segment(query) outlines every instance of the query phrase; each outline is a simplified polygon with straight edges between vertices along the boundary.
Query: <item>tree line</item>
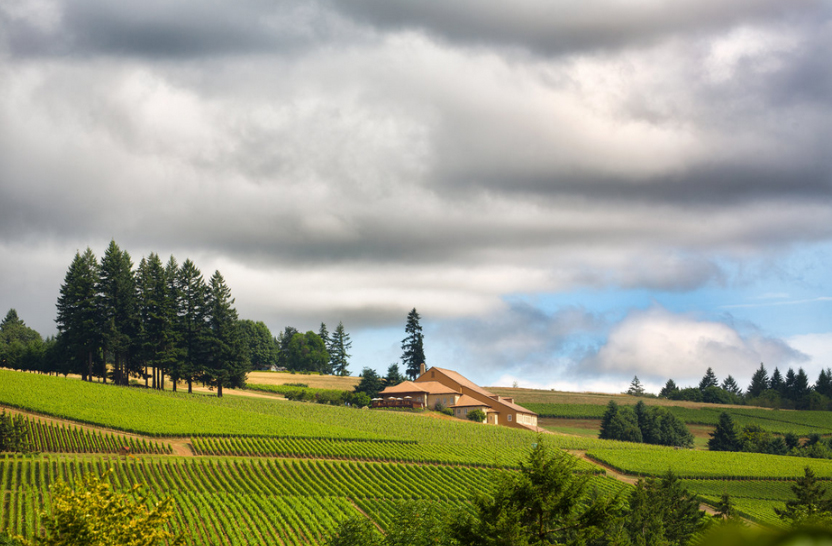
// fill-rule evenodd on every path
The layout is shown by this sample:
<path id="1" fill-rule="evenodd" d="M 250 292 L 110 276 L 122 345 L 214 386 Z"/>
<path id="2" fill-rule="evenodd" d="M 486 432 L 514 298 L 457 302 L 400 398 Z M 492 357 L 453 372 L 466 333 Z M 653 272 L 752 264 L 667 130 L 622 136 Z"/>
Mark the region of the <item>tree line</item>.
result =
<path id="1" fill-rule="evenodd" d="M 822 369 L 815 383 L 811 383 L 805 371 L 801 368 L 796 372 L 790 367 L 784 376 L 776 366 L 770 377 L 763 363 L 753 375 L 749 387 L 744 391 L 730 374 L 720 383 L 713 369 L 709 367 L 697 386 L 681 388 L 670 378 L 657 396 L 664 398 L 697 402 L 759 406 L 783 409 L 814 410 L 832 410 L 832 368 Z M 636 376 L 627 393 L 641 396 L 646 395 Z"/>
<path id="2" fill-rule="evenodd" d="M 156 252 L 142 258 L 136 268 L 129 254 L 111 241 L 102 258 L 98 260 L 91 249 L 76 253 L 66 273 L 57 302 L 57 336 L 45 340 L 11 309 L 0 325 L 0 365 L 7 368 L 45 373 L 78 374 L 84 379 L 127 385 L 131 378 L 143 380 L 149 388 L 164 389 L 166 378 L 170 378 L 174 391 L 179 380 L 186 382 L 191 393 L 194 381 L 213 387 L 221 397 L 223 387 L 243 387 L 249 370 L 283 366 L 291 370 L 348 375 L 350 337 L 341 322 L 331 336 L 322 322 L 319 333 L 301 333 L 289 326 L 276 339 L 262 321 L 239 319 L 230 290 L 219 270 L 206 281 L 196 264 L 189 259 L 181 264 L 172 256 L 164 264 Z"/>

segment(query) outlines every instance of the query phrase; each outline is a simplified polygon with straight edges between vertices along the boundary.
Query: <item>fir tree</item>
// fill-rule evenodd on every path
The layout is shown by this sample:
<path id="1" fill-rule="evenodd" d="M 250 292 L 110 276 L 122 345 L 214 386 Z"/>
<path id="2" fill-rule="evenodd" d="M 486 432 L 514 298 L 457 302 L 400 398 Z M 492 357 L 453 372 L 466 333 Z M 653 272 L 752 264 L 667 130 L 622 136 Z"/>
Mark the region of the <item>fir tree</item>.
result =
<path id="1" fill-rule="evenodd" d="M 813 471 L 807 466 L 804 470 L 804 476 L 796 480 L 795 484 L 791 488 L 797 498 L 786 502 L 783 509 L 774 508 L 775 513 L 783 520 L 793 525 L 809 523 L 824 523 L 829 524 L 832 519 L 832 500 L 827 497 L 827 490 L 818 482 Z"/>
<path id="2" fill-rule="evenodd" d="M 640 381 L 635 375 L 627 392 L 628 395 L 636 396 L 638 397 L 643 396 L 645 391 Z"/>
<path id="3" fill-rule="evenodd" d="M 83 255 L 77 252 L 65 276 L 57 303 L 57 324 L 59 345 L 65 349 L 66 356 L 70 361 L 70 370 L 82 375 L 83 379 L 90 381 L 94 375 L 102 376 L 100 353 L 101 342 L 100 324 L 97 305 L 96 288 L 98 281 L 98 260 L 88 247 Z"/>
<path id="4" fill-rule="evenodd" d="M 815 391 L 824 396 L 832 398 L 832 369 L 827 368 L 826 371 L 822 369 L 820 373 L 817 381 L 815 385 Z"/>
<path id="5" fill-rule="evenodd" d="M 799 401 L 810 393 L 811 388 L 809 384 L 809 378 L 801 366 L 795 376 L 793 390 L 795 401 Z"/>
<path id="6" fill-rule="evenodd" d="M 341 376 L 349 375 L 349 359 L 351 355 L 348 352 L 352 345 L 349 334 L 345 330 L 343 324 L 340 320 L 332 336 L 329 350 L 330 352 L 330 360 L 332 368 L 331 373 Z"/>
<path id="7" fill-rule="evenodd" d="M 181 358 L 172 374 L 177 379 L 185 380 L 188 385 L 188 392 L 191 393 L 193 381 L 201 375 L 209 349 L 208 342 L 208 327 L 207 323 L 208 309 L 208 289 L 200 271 L 190 259 L 186 259 L 177 272 L 178 312 L 177 328 L 181 346 Z"/>
<path id="8" fill-rule="evenodd" d="M 659 393 L 659 397 L 666 398 L 672 398 L 673 394 L 679 391 L 678 387 L 672 379 L 668 379 L 665 385 Z"/>
<path id="9" fill-rule="evenodd" d="M 761 363 L 759 368 L 753 375 L 747 391 L 747 395 L 752 398 L 759 397 L 763 392 L 769 388 L 769 381 L 767 373 L 763 363 Z"/>
<path id="10" fill-rule="evenodd" d="M 740 448 L 740 443 L 737 434 L 736 428 L 732 418 L 727 412 L 721 412 L 719 421 L 714 431 L 710 434 L 711 438 L 708 442 L 708 449 L 712 451 L 738 451 Z"/>
<path id="11" fill-rule="evenodd" d="M 726 391 L 730 393 L 738 396 L 742 396 L 742 391 L 738 385 L 735 379 L 729 374 L 723 382 L 721 388 Z"/>
<path id="12" fill-rule="evenodd" d="M 204 369 L 204 376 L 211 386 L 217 386 L 217 396 L 222 398 L 224 386 L 235 387 L 243 387 L 249 370 L 247 349 L 244 344 L 236 311 L 233 306 L 235 300 L 231 296 L 231 292 L 220 272 L 216 271 L 211 278 L 207 308 L 208 312 L 207 320 L 209 331 L 209 354 Z"/>
<path id="13" fill-rule="evenodd" d="M 423 347 L 423 339 L 422 328 L 420 324 L 420 316 L 414 307 L 407 317 L 407 321 L 405 330 L 407 335 L 402 342 L 402 363 L 405 369 L 405 373 L 411 380 L 416 378 L 419 374 L 421 364 L 426 363 Z"/>
<path id="14" fill-rule="evenodd" d="M 138 319 L 136 303 L 136 280 L 134 275 L 132 261 L 128 253 L 120 249 L 115 241 L 111 241 L 101 260 L 99 282 L 97 287 L 99 315 L 105 351 L 113 360 L 113 381 L 120 385 L 128 385 L 130 375 L 139 375 L 141 370 L 131 358 L 138 331 Z"/>
<path id="15" fill-rule="evenodd" d="M 406 379 L 400 374 L 399 367 L 395 362 L 388 367 L 387 375 L 384 378 L 386 386 L 394 386 L 400 384 Z"/>
<path id="16" fill-rule="evenodd" d="M 776 366 L 770 378 L 769 388 L 777 392 L 782 396 L 786 395 L 785 394 L 785 383 L 782 377 L 781 373 Z"/>
<path id="17" fill-rule="evenodd" d="M 704 391 L 709 387 L 719 387 L 719 383 L 717 378 L 714 373 L 711 367 L 709 367 L 706 372 L 699 384 L 699 390 Z"/>
<path id="18" fill-rule="evenodd" d="M 796 375 L 793 369 L 789 368 L 786 374 L 783 389 L 783 397 L 793 401 L 797 400 L 796 399 L 796 392 L 795 388 L 796 382 Z"/>

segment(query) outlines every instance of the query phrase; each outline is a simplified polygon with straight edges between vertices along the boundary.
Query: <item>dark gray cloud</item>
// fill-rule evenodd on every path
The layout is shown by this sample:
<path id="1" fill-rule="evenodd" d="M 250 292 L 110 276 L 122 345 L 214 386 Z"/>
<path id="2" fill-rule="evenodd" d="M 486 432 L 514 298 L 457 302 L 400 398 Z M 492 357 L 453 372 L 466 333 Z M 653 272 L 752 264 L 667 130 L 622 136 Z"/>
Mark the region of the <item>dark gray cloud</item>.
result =
<path id="1" fill-rule="evenodd" d="M 780 0 L 744 0 L 729 2 L 714 0 L 628 3 L 609 1 L 586 3 L 561 3 L 542 0 L 524 0 L 508 3 L 491 0 L 482 1 L 468 0 L 440 3 L 416 3 L 403 0 L 347 0 L 334 4 L 343 12 L 374 25 L 391 30 L 414 28 L 422 30 L 452 42 L 486 47 L 500 45 L 522 48 L 546 54 L 559 54 L 587 50 L 641 46 L 672 35 L 722 31 L 735 25 L 791 18 L 812 20 L 828 14 L 828 5 L 820 0 L 797 0 L 786 5 Z"/>
<path id="2" fill-rule="evenodd" d="M 504 294 L 555 291 L 587 286 L 682 291 L 727 283 L 723 264 L 784 255 L 800 244 L 828 241 L 832 234 L 830 66 L 829 3 L 808 0 L 662 3 L 452 2 L 443 4 L 363 1 L 211 4 L 155 1 L 134 5 L 88 0 L 73 2 L 21 0 L 0 5 L 0 243 L 7 258 L 30 252 L 52 268 L 49 278 L 61 278 L 75 250 L 90 245 L 100 253 L 112 237 L 137 258 L 151 251 L 195 259 L 207 271 L 220 268 L 251 317 L 314 323 L 314 317 L 345 317 L 359 327 L 392 324 L 416 304 L 441 320 L 460 320 L 454 335 L 488 338 L 503 328 L 509 341 L 525 329 L 552 340 L 529 350 L 494 349 L 503 359 L 542 363 L 552 352 L 576 350 L 558 329 L 567 319 L 596 328 L 590 311 L 573 310 L 552 316 L 513 306 L 503 319 L 475 320 L 501 309 Z M 0 298 L 12 298 L 27 281 L 10 274 Z M 48 324 L 54 311 L 51 304 L 38 322 Z"/>

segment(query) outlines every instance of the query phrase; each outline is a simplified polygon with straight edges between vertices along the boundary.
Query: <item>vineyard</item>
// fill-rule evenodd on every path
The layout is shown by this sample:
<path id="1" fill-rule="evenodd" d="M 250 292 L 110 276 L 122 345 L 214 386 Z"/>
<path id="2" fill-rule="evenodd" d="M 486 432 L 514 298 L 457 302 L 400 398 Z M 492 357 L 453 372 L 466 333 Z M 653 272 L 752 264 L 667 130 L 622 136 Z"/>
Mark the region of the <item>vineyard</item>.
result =
<path id="1" fill-rule="evenodd" d="M 86 473 L 102 474 L 111 469 L 108 479 L 114 488 L 123 492 L 136 483 L 146 483 L 150 502 L 172 495 L 178 510 L 169 524 L 172 531 L 187 530 L 189 544 L 318 544 L 342 519 L 363 514 L 385 530 L 401 503 L 432 502 L 452 510 L 471 510 L 470 498 L 489 487 L 498 472 L 512 472 L 536 442 L 567 450 L 586 451 L 587 458 L 631 476 L 660 476 L 671 468 L 702 501 L 715 505 L 724 491 L 730 494 L 742 516 L 766 524 L 779 524 L 771 507 L 791 498 L 790 486 L 808 464 L 822 479 L 832 479 L 832 461 L 742 453 L 724 453 L 680 450 L 570 435 L 538 435 L 526 431 L 434 417 L 433 413 L 388 412 L 237 396 L 217 397 L 132 389 L 0 370 L 0 403 L 75 422 L 57 424 L 41 417 L 22 416 L 28 441 L 39 454 L 27 456 L 0 455 L 0 528 L 31 537 L 42 531 L 40 515 L 52 503 L 50 487 L 58 479 L 73 482 Z M 734 415 L 754 421 L 757 412 L 766 413 L 767 421 L 807 428 L 822 428 L 812 412 L 777 412 L 749 409 L 733 410 Z M 631 485 L 605 476 L 606 471 L 587 460 L 577 459 L 575 470 L 589 475 L 591 487 L 601 494 L 628 493 Z M 172 456 L 171 442 L 188 448 L 193 457 Z M 702 416 L 716 411 L 679 407 L 678 412 Z M 139 434 L 146 437 L 96 430 L 94 425 Z M 577 417 L 590 412 L 584 405 L 567 410 Z"/>

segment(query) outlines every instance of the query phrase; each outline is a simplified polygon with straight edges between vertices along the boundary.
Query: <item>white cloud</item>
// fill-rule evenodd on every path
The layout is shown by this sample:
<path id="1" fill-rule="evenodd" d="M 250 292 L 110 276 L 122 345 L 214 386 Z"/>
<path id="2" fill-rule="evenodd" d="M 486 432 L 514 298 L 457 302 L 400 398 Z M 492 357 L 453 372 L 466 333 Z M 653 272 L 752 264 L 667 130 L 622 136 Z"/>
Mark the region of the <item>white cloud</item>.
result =
<path id="1" fill-rule="evenodd" d="M 691 315 L 675 314 L 656 306 L 645 311 L 634 311 L 612 329 L 605 345 L 584 363 L 587 368 L 602 374 L 637 374 L 642 381 L 662 383 L 669 378 L 681 386 L 692 385 L 698 382 L 710 366 L 721 380 L 730 374 L 742 384 L 747 381 L 762 361 L 771 370 L 775 365 L 781 368 L 803 363 L 807 357 L 784 341 L 755 334 L 744 335 L 727 324 L 699 319 Z"/>

